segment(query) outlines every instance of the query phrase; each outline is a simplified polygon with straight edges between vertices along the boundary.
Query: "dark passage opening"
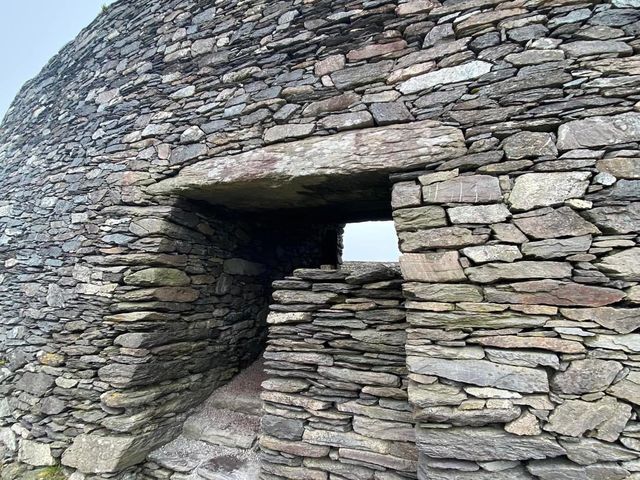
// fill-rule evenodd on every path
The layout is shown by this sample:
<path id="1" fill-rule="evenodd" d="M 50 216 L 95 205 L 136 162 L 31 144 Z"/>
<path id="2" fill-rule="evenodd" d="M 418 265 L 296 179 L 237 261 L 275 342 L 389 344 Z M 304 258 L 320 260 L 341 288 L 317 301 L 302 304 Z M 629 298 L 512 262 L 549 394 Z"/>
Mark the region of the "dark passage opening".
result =
<path id="1" fill-rule="evenodd" d="M 184 205 L 208 220 L 209 244 L 201 254 L 208 258 L 204 273 L 216 278 L 215 284 L 202 289 L 197 308 L 200 316 L 212 311 L 219 324 L 211 329 L 209 341 L 208 392 L 212 392 L 187 418 L 179 438 L 151 454 L 149 459 L 167 469 L 181 458 L 197 450 L 200 467 L 215 472 L 225 467 L 251 479 L 259 465 L 256 447 L 261 411 L 260 386 L 265 377 L 261 357 L 267 345 L 267 318 L 272 302 L 273 282 L 277 280 L 278 288 L 301 288 L 290 277 L 295 269 L 338 269 L 343 261 L 343 237 L 345 225 L 374 221 L 386 221 L 387 233 L 393 232 L 390 205 L 390 185 L 384 176 L 367 174 L 361 178 L 340 178 L 334 182 L 324 179 L 311 187 L 307 183 L 304 187 L 288 186 L 280 190 L 253 188 L 232 192 L 196 192 Z M 394 247 L 387 243 L 379 248 L 390 250 L 388 260 L 396 261 Z M 283 310 L 298 311 L 301 305 L 278 305 Z M 283 348 L 293 351 L 298 347 L 291 345 Z"/>

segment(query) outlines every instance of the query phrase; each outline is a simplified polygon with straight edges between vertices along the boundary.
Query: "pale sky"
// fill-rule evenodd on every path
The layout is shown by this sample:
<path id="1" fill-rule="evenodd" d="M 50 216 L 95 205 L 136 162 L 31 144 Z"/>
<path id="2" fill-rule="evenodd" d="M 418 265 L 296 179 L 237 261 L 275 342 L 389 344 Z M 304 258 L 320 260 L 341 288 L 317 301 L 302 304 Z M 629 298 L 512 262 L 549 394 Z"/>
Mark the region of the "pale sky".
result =
<path id="1" fill-rule="evenodd" d="M 13 99 L 25 82 L 35 76 L 54 54 L 70 41 L 99 14 L 103 5 L 110 3 L 114 0 L 0 0 L 0 73 L 0 118 L 4 117 Z M 391 222 L 367 222 L 348 225 L 345 231 L 343 260 L 397 261 L 399 255 L 396 236 Z"/>

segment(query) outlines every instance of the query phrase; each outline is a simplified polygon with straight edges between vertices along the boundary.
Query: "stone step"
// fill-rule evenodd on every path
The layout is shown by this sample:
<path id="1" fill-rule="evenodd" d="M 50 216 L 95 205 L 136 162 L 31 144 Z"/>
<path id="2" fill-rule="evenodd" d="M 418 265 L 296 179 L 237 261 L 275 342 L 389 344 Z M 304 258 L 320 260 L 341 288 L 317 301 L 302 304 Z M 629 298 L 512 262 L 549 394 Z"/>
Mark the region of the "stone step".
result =
<path id="1" fill-rule="evenodd" d="M 182 435 L 173 441 L 150 454 L 148 459 L 163 467 L 178 473 L 181 478 L 187 478 L 191 480 L 257 480 L 259 476 L 259 461 L 257 449 L 240 449 L 214 445 L 201 441 L 190 439 Z"/>
<path id="2" fill-rule="evenodd" d="M 260 427 L 260 417 L 237 412 L 231 410 L 210 408 L 207 404 L 207 407 L 189 418 L 185 423 L 183 429 L 183 434 L 186 438 L 203 441 L 210 444 L 243 449 L 249 449 L 253 447 L 257 439 Z"/>

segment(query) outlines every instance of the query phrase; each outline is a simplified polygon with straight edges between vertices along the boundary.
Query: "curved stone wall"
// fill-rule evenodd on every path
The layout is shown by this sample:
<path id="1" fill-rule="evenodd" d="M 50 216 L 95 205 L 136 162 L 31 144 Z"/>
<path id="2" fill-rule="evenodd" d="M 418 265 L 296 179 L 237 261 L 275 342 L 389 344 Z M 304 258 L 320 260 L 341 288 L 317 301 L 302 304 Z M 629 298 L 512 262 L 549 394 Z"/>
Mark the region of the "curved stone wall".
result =
<path id="1" fill-rule="evenodd" d="M 230 157 L 275 143 L 297 148 L 301 138 L 424 120 L 461 132 L 465 139 L 444 158 L 425 156 L 422 164 L 385 164 L 384 171 L 395 171 L 392 204 L 401 243 L 411 328 L 409 337 L 410 399 L 421 423 L 453 428 L 418 428 L 421 474 L 429 478 L 551 478 L 560 470 L 570 478 L 635 478 L 639 448 L 636 436 L 639 273 L 637 238 L 640 222 L 639 3 L 635 0 L 480 0 L 212 2 L 135 0 L 116 2 L 23 88 L 0 127 L 0 380 L 1 453 L 36 467 L 56 463 L 73 440 L 111 439 L 103 459 L 87 467 L 81 442 L 66 454 L 68 465 L 99 474 L 122 470 L 141 461 L 149 448 L 173 436 L 180 423 L 180 411 L 160 408 L 152 390 L 171 384 L 176 405 L 199 397 L 185 390 L 218 363 L 191 353 L 196 344 L 206 353 L 229 343 L 215 321 L 189 340 L 173 336 L 185 323 L 211 322 L 212 306 L 223 302 L 217 313 L 228 325 L 236 325 L 239 305 L 266 306 L 267 283 L 297 266 L 318 266 L 318 241 L 348 218 L 256 222 L 250 213 L 234 213 L 197 201 L 157 195 L 154 185 L 203 160 Z M 514 375 L 525 367 L 535 385 L 492 384 L 506 371 Z M 202 385 L 203 395 L 243 363 L 239 357 Z M 491 455 L 460 450 L 459 435 L 493 447 Z M 612 421 L 578 420 L 578 412 L 596 411 Z M 504 429 L 511 435 L 524 434 L 503 451 Z M 147 374 L 158 370 L 183 372 L 169 379 Z M 169 333 L 162 338 L 139 335 L 159 327 Z M 264 331 L 264 325 L 238 322 L 251 332 Z M 319 197 L 331 189 L 330 181 L 311 192 Z M 536 401 L 512 401 L 523 394 L 536 394 Z M 127 401 L 114 406 L 104 399 L 122 397 Z M 437 404 L 440 395 L 458 403 Z"/>

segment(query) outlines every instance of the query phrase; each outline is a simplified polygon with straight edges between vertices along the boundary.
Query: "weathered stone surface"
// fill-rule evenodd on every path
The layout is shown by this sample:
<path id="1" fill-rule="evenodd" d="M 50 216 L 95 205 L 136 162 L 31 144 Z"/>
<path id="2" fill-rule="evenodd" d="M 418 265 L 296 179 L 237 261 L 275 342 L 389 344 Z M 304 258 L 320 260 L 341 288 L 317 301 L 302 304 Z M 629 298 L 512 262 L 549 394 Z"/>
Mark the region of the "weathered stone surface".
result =
<path id="1" fill-rule="evenodd" d="M 640 281 L 640 248 L 631 248 L 605 257 L 599 262 L 596 265 L 599 269 L 611 277 L 629 281 Z"/>
<path id="2" fill-rule="evenodd" d="M 585 212 L 585 217 L 605 233 L 624 234 L 636 232 L 640 230 L 640 203 L 632 203 L 627 206 L 610 206 L 596 207 Z"/>
<path id="3" fill-rule="evenodd" d="M 26 439 L 22 439 L 19 443 L 18 454 L 18 460 L 29 465 L 36 466 L 51 466 L 56 464 L 56 461 L 52 455 L 50 445 Z"/>
<path id="4" fill-rule="evenodd" d="M 468 471 L 460 471 L 458 465 L 454 465 L 453 469 L 446 468 L 450 463 L 445 464 L 443 469 L 437 468 L 437 465 L 432 466 L 424 462 L 419 465 L 418 473 L 419 477 L 431 480 L 451 480 L 455 478 L 455 480 L 531 480 L 534 478 L 522 467 L 511 464 L 506 468 L 495 471 L 488 470 Z"/>
<path id="5" fill-rule="evenodd" d="M 116 472 L 143 461 L 150 450 L 176 436 L 178 432 L 174 431 L 160 430 L 151 435 L 131 436 L 100 436 L 96 434 L 82 434 L 76 437 L 72 445 L 64 452 L 61 460 L 63 465 L 74 468 L 83 473 L 103 473 Z"/>
<path id="6" fill-rule="evenodd" d="M 331 75 L 332 80 L 338 89 L 343 90 L 348 90 L 355 87 L 372 83 L 384 80 L 393 66 L 393 61 L 383 61 L 377 63 L 347 68 L 335 71 Z"/>
<path id="7" fill-rule="evenodd" d="M 364 463 L 377 465 L 393 470 L 404 472 L 415 472 L 417 469 L 417 462 L 413 460 L 409 460 L 391 455 L 387 455 L 369 452 L 364 450 L 349 449 L 345 448 L 340 448 L 338 452 L 342 458 L 349 459 Z"/>
<path id="8" fill-rule="evenodd" d="M 597 227 L 583 219 L 580 215 L 576 213 L 569 207 L 563 207 L 549 212 L 542 213 L 538 216 L 531 216 L 516 218 L 514 220 L 515 225 L 526 234 L 534 238 L 539 239 L 553 238 L 567 236 L 581 236 L 600 232 Z"/>
<path id="9" fill-rule="evenodd" d="M 504 204 L 497 204 L 495 205 L 466 206 L 449 208 L 447 212 L 452 223 L 455 224 L 486 224 L 503 222 L 511 216 L 510 212 Z"/>
<path id="10" fill-rule="evenodd" d="M 0 423 L 10 435 L 46 444 L 58 458 L 79 433 L 127 438 L 148 431 L 148 439 L 168 441 L 207 392 L 228 380 L 267 345 L 264 408 L 268 416 L 263 477 L 299 480 L 396 480 L 418 476 L 426 478 L 488 480 L 562 476 L 593 480 L 638 475 L 640 443 L 635 410 L 616 442 L 599 442 L 576 454 L 590 469 L 561 465 L 532 475 L 519 460 L 473 460 L 419 456 L 409 437 L 414 413 L 458 423 L 503 422 L 519 409 L 522 416 L 494 429 L 534 435 L 566 401 L 598 402 L 609 397 L 637 409 L 639 347 L 636 321 L 628 313 L 640 304 L 640 288 L 626 271 L 634 257 L 619 260 L 612 271 L 598 266 L 607 258 L 637 246 L 639 192 L 637 130 L 630 119 L 638 116 L 640 8 L 636 0 L 542 0 L 348 1 L 159 2 L 151 0 L 145 13 L 138 2 L 116 2 L 23 89 L 0 126 L 0 379 Z M 438 230 L 424 246 L 415 234 L 414 251 L 447 256 L 465 249 L 465 235 L 474 237 L 454 270 L 489 262 L 548 259 L 571 262 L 573 281 L 504 282 L 479 287 L 466 278 L 405 287 L 390 267 L 359 272 L 315 269 L 286 277 L 298 265 L 335 264 L 342 222 L 386 217 L 397 209 L 396 224 L 404 233 L 467 225 L 465 230 Z M 407 371 L 405 354 L 410 356 L 526 368 L 588 388 L 612 375 L 574 375 L 571 370 L 584 360 L 623 364 L 605 391 L 521 393 Z M 593 225 L 543 225 L 550 236 L 524 235 L 514 223 L 552 212 L 505 207 L 531 173 L 566 177 L 583 172 L 593 181 L 573 198 L 554 187 L 535 199 L 536 206 L 566 207 Z M 201 446 L 128 472 L 110 472 L 102 477 L 215 478 L 219 467 L 239 465 L 200 457 L 211 449 Z M 147 268 L 173 268 L 189 276 L 189 285 L 134 285 L 123 279 Z M 537 348 L 482 347 L 474 339 L 494 337 L 542 344 L 583 345 L 587 351 L 566 354 Z M 11 466 L 18 454 L 12 439 L 0 446 L 4 476 L 33 480 L 44 471 Z M 276 303 L 269 309 L 270 281 L 276 291 L 300 291 L 295 302 L 331 293 L 337 296 L 325 303 Z M 307 446 L 299 439 L 301 426 L 331 434 L 331 444 Z M 51 387 L 15 388 L 26 372 L 54 377 Z M 616 313 L 559 314 L 555 304 L 576 310 L 581 305 L 611 305 Z M 191 170 L 197 184 L 160 196 L 155 189 L 183 178 Z M 398 379 L 396 386 L 366 385 L 361 373 Z M 479 439 L 445 451 L 447 458 L 484 444 Z M 245 400 L 230 391 L 228 406 L 247 408 Z M 149 447 L 133 444 L 120 450 L 126 458 Z M 563 142 L 599 144 L 593 147 L 563 149 Z M 86 462 L 101 463 L 95 448 L 87 449 Z M 622 445 L 634 454 L 630 459 L 608 448 Z M 410 83 L 425 90 L 402 94 Z M 573 444 L 592 439 L 588 429 Z M 391 211 L 387 191 L 400 181 L 393 194 Z M 432 425 L 432 430 L 449 430 L 451 424 Z M 339 369 L 329 374 L 317 365 Z M 569 436 L 553 435 L 567 445 Z"/>
<path id="11" fill-rule="evenodd" d="M 453 360 L 408 356 L 407 363 L 411 371 L 426 375 L 433 375 L 460 382 L 476 385 L 493 387 L 525 393 L 547 392 L 549 388 L 547 377 L 543 371 L 529 368 L 495 364 L 484 360 Z"/>
<path id="12" fill-rule="evenodd" d="M 272 143 L 279 142 L 283 140 L 301 138 L 308 136 L 315 130 L 315 124 L 289 124 L 287 125 L 278 125 L 267 129 L 264 135 L 264 139 L 266 143 Z"/>
<path id="13" fill-rule="evenodd" d="M 557 147 L 561 150 L 565 150 L 620 144 L 631 142 L 640 141 L 640 113 L 626 113 L 610 117 L 597 116 L 585 119 L 572 121 L 559 126 Z"/>
<path id="14" fill-rule="evenodd" d="M 342 298 L 338 294 L 331 292 L 315 292 L 295 290 L 279 290 L 273 293 L 273 297 L 276 302 L 284 304 L 304 304 L 321 305 L 328 304 L 332 302 L 338 303 L 339 299 Z"/>
<path id="15" fill-rule="evenodd" d="M 400 182 L 393 185 L 391 204 L 394 209 L 397 209 L 406 207 L 419 206 L 421 202 L 422 195 L 420 186 L 413 182 Z M 407 210 L 408 215 L 412 216 L 412 215 L 409 210 Z M 402 213 L 397 214 L 402 216 Z"/>
<path id="16" fill-rule="evenodd" d="M 267 318 L 267 323 L 272 324 L 278 324 L 299 323 L 311 321 L 312 317 L 310 313 L 306 312 L 270 312 Z"/>
<path id="17" fill-rule="evenodd" d="M 562 455 L 566 452 L 553 438 L 547 435 L 532 437 L 513 435 L 500 428 L 490 427 L 471 429 L 460 428 L 442 429 L 417 429 L 417 445 L 421 452 L 430 457 L 439 458 L 454 458 L 473 461 L 519 460 L 554 458 Z"/>
<path id="18" fill-rule="evenodd" d="M 344 55 L 331 55 L 316 62 L 314 68 L 316 75 L 323 76 L 344 68 L 346 61 Z"/>
<path id="19" fill-rule="evenodd" d="M 409 281 L 424 281 L 432 283 L 453 282 L 465 280 L 466 277 L 459 261 L 459 254 L 456 252 L 444 252 L 442 253 L 430 253 L 418 254 L 406 253 L 400 256 L 400 266 L 402 270 L 403 278 Z"/>
<path id="20" fill-rule="evenodd" d="M 355 416 L 353 419 L 353 428 L 356 433 L 376 439 L 410 442 L 415 442 L 415 430 L 413 425 L 368 418 L 361 416 Z"/>
<path id="21" fill-rule="evenodd" d="M 470 342 L 477 343 L 481 345 L 509 349 L 517 349 L 521 348 L 532 349 L 540 349 L 563 353 L 581 353 L 586 350 L 581 343 L 573 341 L 547 337 L 525 336 L 511 336 L 505 335 L 503 336 L 494 336 L 480 337 L 476 339 L 471 339 Z"/>
<path id="22" fill-rule="evenodd" d="M 502 195 L 498 180 L 496 177 L 484 175 L 472 175 L 470 176 L 461 176 L 448 180 L 427 185 L 423 187 L 423 198 L 425 203 L 491 203 L 500 201 Z"/>
<path id="23" fill-rule="evenodd" d="M 190 284 L 190 278 L 182 270 L 167 268 L 147 268 L 127 275 L 124 280 L 128 285 L 143 286 L 185 286 Z"/>
<path id="24" fill-rule="evenodd" d="M 462 249 L 462 253 L 469 258 L 475 263 L 481 263 L 497 261 L 504 262 L 512 262 L 523 257 L 517 246 L 511 245 L 499 245 L 488 245 L 473 247 L 467 247 Z"/>
<path id="25" fill-rule="evenodd" d="M 589 184 L 590 172 L 555 172 L 553 173 L 530 173 L 518 176 L 508 200 L 512 208 L 519 210 L 528 210 L 533 208 L 560 204 L 568 199 L 583 197 Z"/>
<path id="26" fill-rule="evenodd" d="M 546 366 L 558 370 L 560 361 L 557 355 L 553 353 L 548 353 L 536 351 L 518 350 L 508 350 L 489 348 L 485 348 L 484 350 L 488 359 L 496 363 L 535 368 L 541 366 Z"/>
<path id="27" fill-rule="evenodd" d="M 376 372 L 370 372 L 340 368 L 320 366 L 317 371 L 321 375 L 330 379 L 342 381 L 348 381 L 356 383 L 363 383 L 369 385 L 392 386 L 399 386 L 401 380 L 395 375 Z"/>
<path id="28" fill-rule="evenodd" d="M 541 434 L 541 431 L 539 421 L 534 415 L 527 411 L 525 412 L 518 418 L 505 425 L 505 431 L 516 435 L 525 436 L 536 436 Z"/>
<path id="29" fill-rule="evenodd" d="M 491 225 L 491 228 L 494 234 L 496 239 L 502 242 L 519 244 L 527 241 L 527 237 L 514 225 L 510 223 L 500 223 L 498 224 Z"/>
<path id="30" fill-rule="evenodd" d="M 299 407 L 312 410 L 323 410 L 327 409 L 331 406 L 331 402 L 321 400 L 317 400 L 311 397 L 299 395 L 287 394 L 279 392 L 267 391 L 263 391 L 260 396 L 263 400 L 277 403 Z"/>
<path id="31" fill-rule="evenodd" d="M 558 239 L 551 239 L 524 243 L 521 248 L 522 252 L 525 256 L 532 256 L 537 258 L 548 259 L 568 256 L 587 252 L 591 246 L 592 242 L 592 238 L 589 234 L 583 236 Z"/>
<path id="32" fill-rule="evenodd" d="M 571 320 L 582 322 L 594 321 L 603 327 L 610 329 L 622 334 L 628 334 L 640 328 L 640 318 L 636 309 L 630 309 L 607 307 L 587 309 L 579 309 L 565 308 L 561 309 L 562 315 Z"/>
<path id="33" fill-rule="evenodd" d="M 260 199 L 270 208 L 289 206 L 299 207 L 303 203 L 312 200 L 306 196 L 300 197 L 299 190 L 318 183 L 318 177 L 359 173 L 403 170 L 424 164 L 425 158 L 433 161 L 458 157 L 465 152 L 462 134 L 458 129 L 427 120 L 403 125 L 366 129 L 356 132 L 346 132 L 326 137 L 315 137 L 294 142 L 280 143 L 238 154 L 201 161 L 182 169 L 179 174 L 149 187 L 149 191 L 154 194 L 182 194 L 192 196 L 204 196 L 214 203 L 236 207 L 260 204 Z M 244 187 L 242 196 L 228 194 L 231 190 L 247 182 L 256 182 L 250 196 Z M 274 189 L 281 189 L 278 197 L 274 197 Z"/>
<path id="34" fill-rule="evenodd" d="M 549 419 L 549 423 L 543 426 L 544 430 L 568 436 L 579 437 L 589 430 L 591 437 L 610 442 L 616 441 L 624 428 L 631 415 L 632 410 L 630 406 L 620 402 L 611 397 L 605 397 L 597 401 L 589 402 L 578 400 L 567 400 L 553 411 Z"/>
<path id="35" fill-rule="evenodd" d="M 540 278 L 544 279 L 553 278 L 566 278 L 571 277 L 572 269 L 571 264 L 560 262 L 549 262 L 521 261 L 512 263 L 491 263 L 465 269 L 465 273 L 471 281 L 479 283 L 491 283 L 502 280 L 514 280 L 532 278 Z"/>
<path id="36" fill-rule="evenodd" d="M 640 166 L 635 158 L 621 157 L 604 158 L 597 161 L 596 166 L 599 171 L 611 174 L 612 175 L 617 178 L 628 179 L 640 179 Z"/>
<path id="37" fill-rule="evenodd" d="M 506 157 L 511 160 L 517 160 L 527 158 L 533 158 L 541 156 L 556 156 L 558 152 L 555 145 L 554 138 L 549 133 L 535 132 L 521 132 L 506 138 L 503 142 L 502 147 L 505 152 Z"/>
<path id="38" fill-rule="evenodd" d="M 409 311 L 407 314 L 407 321 L 413 325 L 425 327 L 456 328 L 521 328 L 541 326 L 548 320 L 547 316 L 525 315 L 514 312 L 497 313 L 493 312 L 467 312 L 463 311 L 447 312 L 427 312 Z"/>
<path id="39" fill-rule="evenodd" d="M 326 129 L 334 129 L 338 131 L 370 127 L 374 124 L 372 115 L 367 111 L 362 111 L 360 112 L 354 112 L 332 115 L 322 118 L 319 123 L 320 126 Z"/>
<path id="40" fill-rule="evenodd" d="M 607 391 L 608 394 L 636 405 L 640 405 L 640 373 L 636 371 L 632 371 L 627 377 L 611 386 Z"/>
<path id="41" fill-rule="evenodd" d="M 590 465 L 599 462 L 614 462 L 634 459 L 637 458 L 637 453 L 618 445 L 589 438 L 583 438 L 578 441 L 560 441 L 561 446 L 566 449 L 568 459 L 581 465 Z"/>
<path id="42" fill-rule="evenodd" d="M 20 379 L 16 382 L 15 387 L 17 390 L 21 390 L 37 396 L 43 396 L 54 384 L 54 377 L 51 376 L 44 373 L 39 373 L 25 372 Z"/>
<path id="43" fill-rule="evenodd" d="M 376 124 L 380 126 L 408 122 L 413 120 L 414 118 L 403 102 L 386 102 L 384 103 L 378 103 L 371 105 L 370 109 Z"/>
<path id="44" fill-rule="evenodd" d="M 590 306 L 597 307 L 612 304 L 624 298 L 624 293 L 618 290 L 609 288 L 588 286 L 575 283 L 552 280 L 541 280 L 537 281 L 523 282 L 511 284 L 506 289 L 490 288 L 485 288 L 485 301 L 500 303 L 557 305 L 562 306 Z"/>
<path id="45" fill-rule="evenodd" d="M 610 386 L 613 381 L 621 371 L 623 367 L 619 362 L 594 359 L 587 359 L 583 360 L 576 360 L 570 363 L 569 367 L 566 371 L 557 373 L 552 379 L 551 384 L 554 391 L 558 391 L 567 394 L 574 394 L 578 395 L 603 391 Z"/>
<path id="46" fill-rule="evenodd" d="M 487 73 L 491 70 L 491 64 L 483 61 L 473 61 L 459 66 L 445 68 L 414 77 L 399 84 L 398 89 L 404 94 L 409 94 L 414 93 L 440 85 L 445 85 L 475 79 Z"/>
<path id="47" fill-rule="evenodd" d="M 424 207 L 401 209 L 393 211 L 393 220 L 398 231 L 417 230 L 433 227 L 439 227 L 447 225 L 445 210 L 441 207 L 435 206 L 428 206 Z"/>
<path id="48" fill-rule="evenodd" d="M 584 341 L 587 346 L 594 348 L 601 348 L 613 350 L 620 350 L 625 352 L 634 353 L 640 352 L 640 334 L 614 335 L 597 334 L 596 336 L 587 338 Z"/>
<path id="49" fill-rule="evenodd" d="M 436 228 L 411 232 L 398 232 L 398 236 L 400 240 L 400 244 L 402 252 L 416 252 L 438 248 L 465 247 L 465 246 L 482 244 L 488 239 L 488 235 L 480 234 L 474 234 L 471 229 L 459 227 L 445 227 L 443 228 Z"/>
<path id="50" fill-rule="evenodd" d="M 470 426 L 475 427 L 498 423 L 506 423 L 515 419 L 520 415 L 521 411 L 519 407 L 483 409 L 475 410 L 465 410 L 444 406 L 421 408 L 415 412 L 415 419 L 423 422 L 451 424 L 457 426 Z"/>
<path id="51" fill-rule="evenodd" d="M 329 454 L 329 446 L 324 446 L 312 445 L 305 442 L 281 440 L 277 438 L 264 435 L 262 435 L 259 440 L 261 447 L 271 450 L 273 450 L 287 454 L 305 457 L 319 458 L 324 457 Z"/>
<path id="52" fill-rule="evenodd" d="M 566 52 L 567 56 L 572 57 L 579 57 L 591 55 L 596 55 L 609 53 L 626 54 L 631 54 L 632 50 L 626 43 L 619 41 L 613 41 L 609 40 L 605 41 L 597 40 L 584 40 L 568 43 L 564 43 L 559 47 Z"/>
<path id="53" fill-rule="evenodd" d="M 409 387 L 409 394 L 411 398 L 411 403 L 416 406 L 422 408 L 433 406 L 453 405 L 457 406 L 467 398 L 464 392 L 461 388 L 451 385 L 443 384 L 438 382 L 425 385 L 414 382 L 410 382 Z"/>
<path id="54" fill-rule="evenodd" d="M 464 301 L 479 302 L 483 299 L 482 293 L 480 288 L 469 284 L 435 284 L 413 283 L 404 283 L 403 290 L 407 298 L 414 299 L 437 302 L 460 302 Z"/>
<path id="55" fill-rule="evenodd" d="M 560 478 L 570 480 L 570 479 L 601 480 L 621 480 L 629 477 L 629 471 L 615 464 L 581 466 L 565 460 L 555 460 L 551 461 L 534 461 L 527 465 L 528 471 L 542 480 L 554 480 Z"/>

